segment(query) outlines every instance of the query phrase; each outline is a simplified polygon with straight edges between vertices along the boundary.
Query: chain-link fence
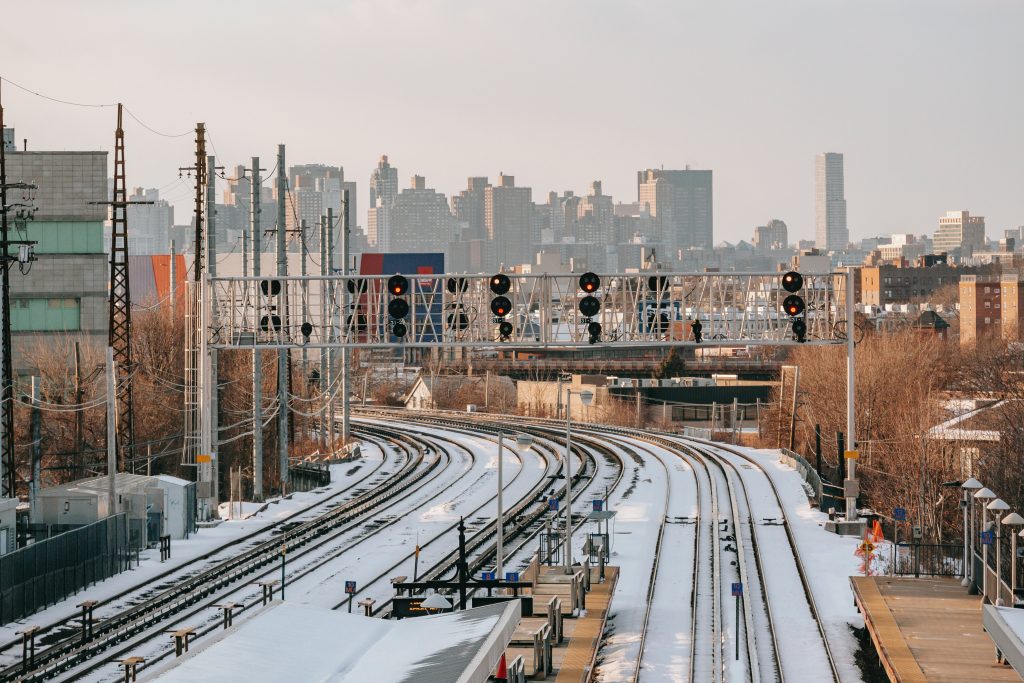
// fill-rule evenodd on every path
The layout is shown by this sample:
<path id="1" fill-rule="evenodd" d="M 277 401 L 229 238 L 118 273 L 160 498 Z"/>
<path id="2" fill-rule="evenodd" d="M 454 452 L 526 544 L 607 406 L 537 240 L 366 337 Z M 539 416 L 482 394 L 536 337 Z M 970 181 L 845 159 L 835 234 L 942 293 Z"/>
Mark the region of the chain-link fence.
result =
<path id="1" fill-rule="evenodd" d="M 128 568 L 130 563 L 131 548 L 127 515 L 122 513 L 60 534 L 0 557 L 0 625 L 24 617 L 64 599 L 96 582 L 103 580 Z"/>

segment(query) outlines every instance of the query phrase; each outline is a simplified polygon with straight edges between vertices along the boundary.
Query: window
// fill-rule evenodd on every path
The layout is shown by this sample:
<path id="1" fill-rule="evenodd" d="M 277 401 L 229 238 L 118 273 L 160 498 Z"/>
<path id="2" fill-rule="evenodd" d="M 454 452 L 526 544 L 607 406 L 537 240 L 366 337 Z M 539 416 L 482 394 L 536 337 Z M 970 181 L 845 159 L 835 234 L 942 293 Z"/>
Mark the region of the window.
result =
<path id="1" fill-rule="evenodd" d="M 991 287 L 987 286 L 984 289 L 984 293 L 989 294 L 987 293 L 991 293 Z"/>
<path id="2" fill-rule="evenodd" d="M 74 298 L 18 298 L 18 306 L 12 307 L 11 316 L 12 331 L 44 332 L 49 331 L 73 331 L 81 329 L 80 324 L 80 299 Z"/>

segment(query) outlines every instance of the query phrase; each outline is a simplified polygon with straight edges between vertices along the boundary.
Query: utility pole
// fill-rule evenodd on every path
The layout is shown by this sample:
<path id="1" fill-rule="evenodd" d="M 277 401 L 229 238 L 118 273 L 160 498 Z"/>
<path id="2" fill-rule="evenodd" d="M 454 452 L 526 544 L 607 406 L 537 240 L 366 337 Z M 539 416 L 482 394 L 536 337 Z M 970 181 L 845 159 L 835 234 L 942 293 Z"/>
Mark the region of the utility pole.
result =
<path id="1" fill-rule="evenodd" d="M 22 182 L 7 183 L 6 145 L 0 139 L 0 320 L 0 394 L 0 497 L 16 498 L 15 440 L 14 421 L 14 383 L 12 365 L 11 317 L 10 296 L 10 267 L 16 261 L 21 265 L 35 260 L 32 250 L 33 240 L 10 240 L 10 213 L 13 209 L 17 220 L 24 221 L 33 217 L 35 208 L 28 200 L 12 203 L 8 202 L 8 190 L 15 189 L 28 190 L 35 189 L 35 185 Z M 4 127 L 4 110 L 0 96 L 0 132 Z M 16 256 L 11 255 L 11 247 L 18 247 Z"/>
<path id="2" fill-rule="evenodd" d="M 107 515 L 115 514 L 116 489 L 115 482 L 117 467 L 116 426 L 117 409 L 116 400 L 116 362 L 114 358 L 114 349 L 109 345 L 106 350 L 107 418 L 107 461 L 108 483 L 108 506 Z"/>
<path id="3" fill-rule="evenodd" d="M 84 463 L 83 451 L 84 429 L 84 411 L 78 409 L 75 413 L 76 420 L 75 433 L 75 452 L 73 477 L 77 479 L 81 476 Z M 83 403 L 80 342 L 75 340 L 74 347 L 75 396 L 74 403 L 79 406 Z"/>
<path id="4" fill-rule="evenodd" d="M 795 441 L 795 429 L 797 402 L 797 397 L 798 393 L 800 368 L 799 366 L 794 366 L 794 377 L 792 399 L 792 404 L 790 420 L 791 424 L 789 446 L 790 451 L 794 451 Z"/>
<path id="5" fill-rule="evenodd" d="M 320 236 L 319 240 L 320 254 L 320 275 L 325 278 L 328 274 L 327 247 L 328 217 L 320 216 Z M 330 385 L 328 379 L 328 352 L 327 348 L 320 348 L 320 367 L 319 378 L 321 393 L 330 392 Z M 321 327 L 326 329 L 329 307 L 326 295 L 328 291 L 326 279 L 321 284 L 321 292 L 320 301 Z M 321 434 L 325 450 L 329 447 L 327 412 L 327 401 L 323 399 L 323 404 L 321 408 Z"/>
<path id="6" fill-rule="evenodd" d="M 253 340 L 253 365 L 252 384 L 253 406 L 253 499 L 258 502 L 263 500 L 262 385 L 262 361 L 255 334 Z M 257 278 L 260 274 L 261 238 L 260 232 L 261 190 L 262 185 L 260 173 L 259 157 L 252 157 L 250 173 L 251 178 L 250 209 L 250 232 L 252 252 L 252 275 Z M 260 303 L 260 287 L 258 282 L 253 282 L 253 295 L 257 300 L 256 310 L 264 310 Z"/>
<path id="7" fill-rule="evenodd" d="M 38 496 L 41 484 L 41 421 L 40 398 L 40 376 L 33 376 L 31 399 L 32 404 L 31 429 L 32 477 L 30 491 L 30 504 L 31 518 L 33 522 L 38 522 Z"/>
<path id="8" fill-rule="evenodd" d="M 194 165 L 178 169 L 194 176 L 194 240 L 193 277 L 188 286 L 187 326 L 188 332 L 185 354 L 185 409 L 186 425 L 182 464 L 196 467 L 196 480 L 203 483 L 201 514 L 207 516 L 212 506 L 209 497 L 212 493 L 212 468 L 209 437 L 208 359 L 206 353 L 206 298 L 203 291 L 203 269 L 205 250 L 205 216 L 208 173 L 216 171 L 207 167 L 204 123 L 198 122 L 195 129 L 196 141 Z"/>
<path id="9" fill-rule="evenodd" d="M 332 455 L 335 451 L 335 430 L 334 426 L 335 412 L 335 395 L 331 388 L 333 387 L 335 354 L 333 347 L 328 349 L 327 378 L 327 386 L 329 391 L 327 424 L 329 431 L 329 449 Z M 328 206 L 327 215 L 327 254 L 328 274 L 332 272 L 334 257 L 334 233 L 333 212 L 332 208 Z M 332 283 L 328 297 L 329 333 L 328 337 L 331 343 L 336 343 L 335 329 L 335 299 L 334 286 Z M 348 291 L 346 286 L 343 291 Z M 344 315 L 349 315 L 346 310 Z"/>
<path id="10" fill-rule="evenodd" d="M 341 348 L 341 388 L 343 407 L 342 440 L 343 447 L 347 446 L 350 435 L 350 406 L 348 380 L 349 366 L 349 350 L 347 346 Z M 350 208 L 349 193 L 346 189 L 343 193 L 343 224 L 341 237 L 342 241 L 342 275 L 347 278 L 349 274 L 349 254 Z M 342 289 L 343 310 L 345 315 L 348 315 L 349 294 L 347 284 Z"/>
<path id="11" fill-rule="evenodd" d="M 282 318 L 281 332 L 291 324 L 287 309 L 288 292 L 286 291 L 284 278 L 288 276 L 286 246 L 286 215 L 287 173 L 285 165 L 285 145 L 279 143 L 277 163 L 277 275 L 282 278 L 281 285 L 280 314 Z M 288 369 L 289 350 L 283 348 L 278 350 L 278 440 L 279 472 L 282 496 L 285 493 L 289 478 L 288 437 L 289 428 Z"/>
<path id="12" fill-rule="evenodd" d="M 172 323 L 176 320 L 177 306 L 178 299 L 177 290 L 176 245 L 175 240 L 170 240 L 169 267 L 170 318 Z"/>
<path id="13" fill-rule="evenodd" d="M 209 453 L 211 457 L 210 467 L 211 495 L 214 510 L 219 502 L 219 406 L 218 357 L 216 348 L 209 348 L 208 371 L 206 382 L 208 389 L 208 419 L 204 426 L 204 453 Z M 215 278 L 217 274 L 216 187 L 217 168 L 215 156 L 209 155 L 207 159 L 207 184 L 206 205 L 207 227 L 206 234 L 207 274 L 209 278 Z M 219 312 L 216 306 L 217 299 L 212 292 L 209 297 L 210 313 L 210 326 L 216 327 Z"/>
<path id="14" fill-rule="evenodd" d="M 304 280 L 308 275 L 308 266 L 307 262 L 308 256 L 307 241 L 307 226 L 306 219 L 301 219 L 299 228 L 300 236 L 300 274 L 303 279 L 305 289 L 303 292 L 301 304 L 301 319 L 303 323 L 309 321 L 308 291 L 308 283 Z M 303 373 L 307 373 L 308 359 L 308 351 L 304 346 L 301 355 L 301 365 Z"/>
<path id="15" fill-rule="evenodd" d="M 854 453 L 857 449 L 855 422 L 855 337 L 854 278 L 857 271 L 854 267 L 848 267 L 846 277 L 847 357 L 847 450 Z M 847 459 L 848 480 L 844 480 L 844 496 L 846 500 L 846 521 L 852 522 L 857 519 L 856 501 L 859 491 L 856 475 L 856 457 Z"/>
<path id="16" fill-rule="evenodd" d="M 134 370 L 131 345 L 131 307 L 128 250 L 128 228 L 124 133 L 122 123 L 123 106 L 119 102 L 115 138 L 113 199 L 110 203 L 112 232 L 110 261 L 108 343 L 113 350 L 117 373 L 117 431 L 116 448 L 122 469 L 131 457 L 134 441 L 134 430 L 132 376 Z"/>

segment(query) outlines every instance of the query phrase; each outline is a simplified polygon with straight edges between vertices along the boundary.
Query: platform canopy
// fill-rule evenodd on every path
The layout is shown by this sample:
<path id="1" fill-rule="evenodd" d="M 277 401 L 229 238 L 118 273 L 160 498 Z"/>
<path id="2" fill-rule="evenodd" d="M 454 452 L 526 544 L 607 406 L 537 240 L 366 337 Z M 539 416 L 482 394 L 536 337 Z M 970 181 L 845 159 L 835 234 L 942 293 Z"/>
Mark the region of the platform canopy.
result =
<path id="1" fill-rule="evenodd" d="M 489 678 L 520 620 L 520 602 L 510 601 L 463 611 L 401 620 L 384 620 L 287 602 L 274 602 L 231 629 L 195 642 L 191 652 L 160 667 L 140 680 L 174 683 L 245 679 L 246 683 L 278 683 L 282 681 L 371 681 L 375 683 L 457 683 L 483 683 Z"/>

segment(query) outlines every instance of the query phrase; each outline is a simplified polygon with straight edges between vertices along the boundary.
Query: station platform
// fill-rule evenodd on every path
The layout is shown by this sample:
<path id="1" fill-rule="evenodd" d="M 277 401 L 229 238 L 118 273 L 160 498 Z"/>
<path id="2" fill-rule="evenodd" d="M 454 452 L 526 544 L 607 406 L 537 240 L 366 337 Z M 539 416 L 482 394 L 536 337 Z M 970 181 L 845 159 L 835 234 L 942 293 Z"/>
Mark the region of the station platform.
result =
<path id="1" fill-rule="evenodd" d="M 982 600 L 969 594 L 956 578 L 877 577 L 850 577 L 854 597 L 886 673 L 894 683 L 930 683 L 1021 682 L 1021 678 L 1013 669 L 997 663 L 995 645 L 982 626 Z"/>
<path id="2" fill-rule="evenodd" d="M 521 656 L 526 664 L 526 679 L 531 680 L 552 680 L 558 683 L 584 683 L 591 678 L 597 652 L 606 623 L 619 573 L 618 567 L 606 566 L 604 582 L 600 581 L 598 568 L 590 566 L 590 591 L 585 594 L 585 610 L 575 609 L 568 593 L 568 577 L 560 567 L 540 567 L 531 578 L 534 582 L 534 615 L 523 617 L 505 652 L 509 662 Z M 549 602 L 548 596 L 558 598 L 561 617 L 556 625 L 561 634 L 542 630 L 552 622 L 543 607 Z M 551 661 L 546 667 L 542 661 L 537 667 L 536 636 L 541 632 L 550 637 L 551 648 L 544 648 Z"/>

